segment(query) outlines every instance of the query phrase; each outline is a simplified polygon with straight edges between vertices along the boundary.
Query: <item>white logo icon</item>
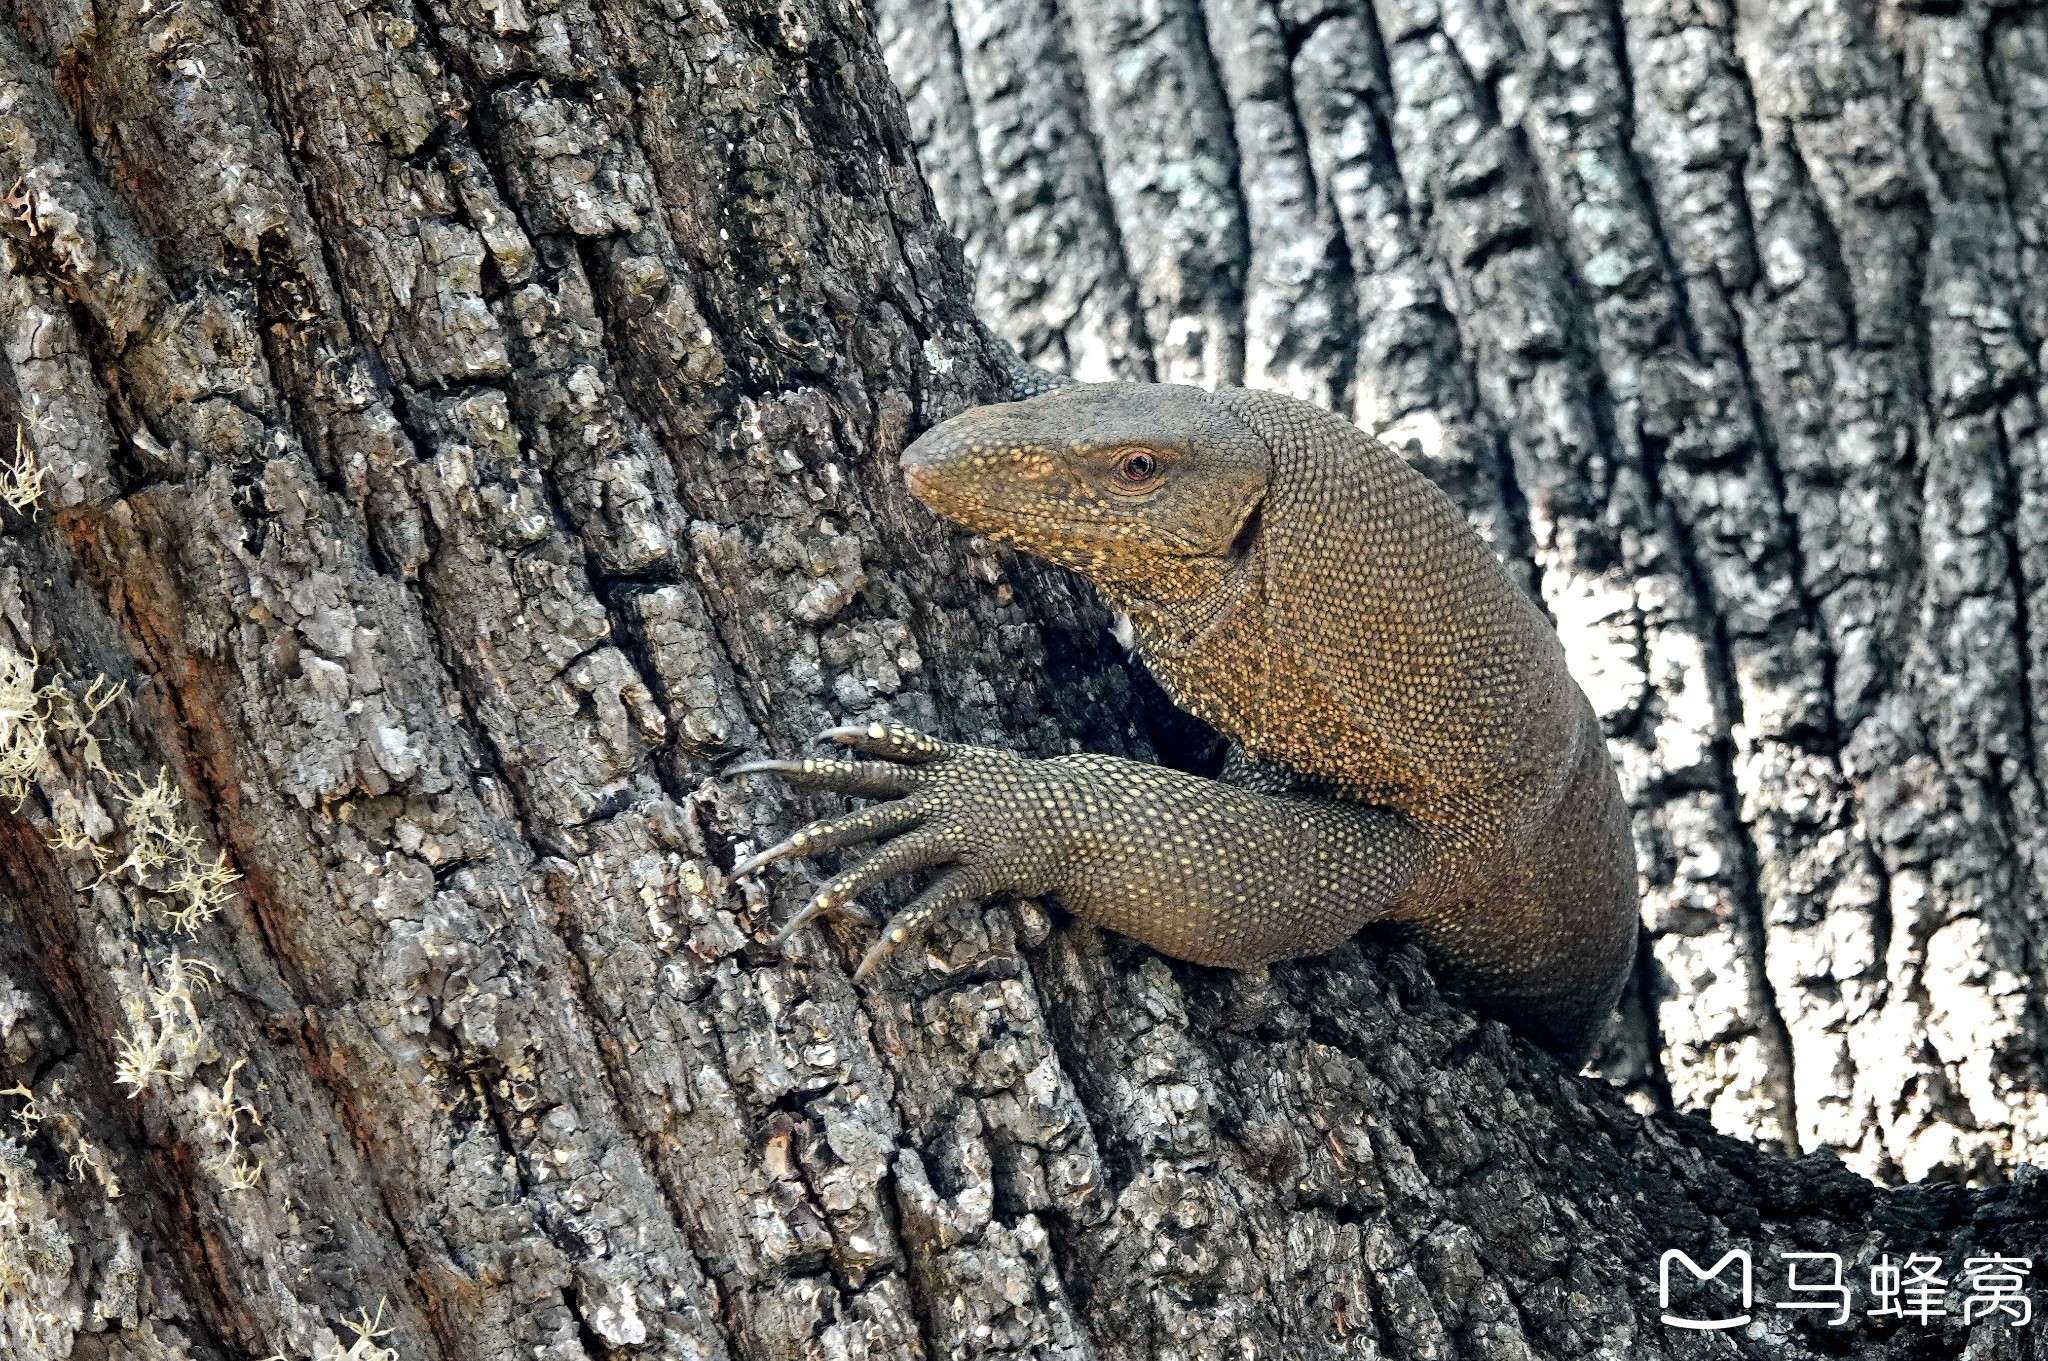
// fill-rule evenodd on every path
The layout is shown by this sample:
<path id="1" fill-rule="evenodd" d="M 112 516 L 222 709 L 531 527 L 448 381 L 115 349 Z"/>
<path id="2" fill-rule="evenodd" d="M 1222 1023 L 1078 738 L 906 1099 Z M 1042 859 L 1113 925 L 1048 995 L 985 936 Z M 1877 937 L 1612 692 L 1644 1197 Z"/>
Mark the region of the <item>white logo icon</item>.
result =
<path id="1" fill-rule="evenodd" d="M 1753 1297 L 1751 1258 L 1745 1250 L 1732 1249 L 1708 1269 L 1703 1269 L 1682 1251 L 1669 1250 L 1661 1255 L 1659 1271 L 1659 1297 L 1663 1323 L 1674 1328 L 1707 1331 L 1724 1330 L 1744 1326 L 1751 1322 L 1750 1309 Z M 1718 1277 L 1731 1262 L 1740 1262 L 1741 1306 L 1745 1312 L 1734 1318 L 1710 1321 L 1682 1318 L 1669 1313 L 1671 1267 L 1674 1262 L 1680 1263 L 1701 1283 Z"/>

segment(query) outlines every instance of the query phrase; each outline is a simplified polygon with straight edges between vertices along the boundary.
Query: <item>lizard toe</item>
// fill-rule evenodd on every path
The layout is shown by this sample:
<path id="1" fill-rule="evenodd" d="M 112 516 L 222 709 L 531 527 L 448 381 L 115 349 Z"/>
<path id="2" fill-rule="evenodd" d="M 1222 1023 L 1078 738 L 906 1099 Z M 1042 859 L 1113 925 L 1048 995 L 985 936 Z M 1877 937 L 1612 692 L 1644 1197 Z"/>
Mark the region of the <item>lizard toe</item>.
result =
<path id="1" fill-rule="evenodd" d="M 873 721 L 868 723 L 834 727 L 820 734 L 820 739 L 837 743 L 871 757 L 915 765 L 941 760 L 955 753 L 952 745 L 906 725 L 891 722 Z"/>
<path id="2" fill-rule="evenodd" d="M 921 782 L 914 767 L 882 761 L 853 761 L 829 758 L 807 758 L 800 760 L 755 760 L 730 766 L 723 773 L 727 777 L 751 774 L 772 774 L 797 787 L 821 789 L 862 797 L 893 798 L 909 794 L 918 788 Z"/>
<path id="3" fill-rule="evenodd" d="M 880 839 L 915 827 L 926 817 L 926 808 L 913 798 L 876 804 L 850 813 L 814 821 L 782 841 L 736 864 L 728 877 L 735 881 L 759 872 L 769 864 L 792 857 L 807 857 Z"/>
<path id="4" fill-rule="evenodd" d="M 877 914 L 855 901 L 848 900 L 824 902 L 820 895 L 814 897 L 779 929 L 773 938 L 773 944 L 781 946 L 816 918 L 828 912 L 864 924 L 871 924 L 878 920 Z"/>
<path id="5" fill-rule="evenodd" d="M 903 910 L 889 919 L 880 936 L 865 954 L 854 974 L 855 982 L 865 981 L 897 947 L 922 938 L 941 915 L 959 906 L 985 898 L 995 891 L 992 879 L 982 871 L 966 865 L 956 865 L 943 872 Z"/>
<path id="6" fill-rule="evenodd" d="M 855 865 L 837 875 L 820 890 L 813 900 L 828 909 L 840 903 L 850 902 L 869 890 L 895 877 L 955 860 L 957 839 L 940 828 L 921 828 L 890 841 Z"/>

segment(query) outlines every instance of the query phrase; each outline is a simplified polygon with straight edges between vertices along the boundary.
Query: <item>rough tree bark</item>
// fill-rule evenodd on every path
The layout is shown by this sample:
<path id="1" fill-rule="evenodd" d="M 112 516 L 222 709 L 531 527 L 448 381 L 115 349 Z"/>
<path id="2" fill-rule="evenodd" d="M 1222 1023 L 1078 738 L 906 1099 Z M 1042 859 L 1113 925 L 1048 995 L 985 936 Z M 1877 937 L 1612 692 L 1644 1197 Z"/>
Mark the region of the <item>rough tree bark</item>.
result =
<path id="1" fill-rule="evenodd" d="M 847 982 L 863 933 L 844 925 L 766 944 L 802 885 L 733 888 L 724 869 L 801 813 L 770 788 L 723 786 L 714 770 L 736 751 L 793 751 L 828 720 L 885 713 L 978 741 L 1147 752 L 1139 688 L 1074 586 L 944 533 L 894 487 L 892 455 L 923 424 L 993 392 L 995 373 L 861 6 L 850 1 L 469 4 L 12 0 L 0 51 L 0 415 L 17 434 L 0 583 L 0 1017 L 0 1352 L 45 1358 L 564 1358 L 1737 1356 L 1841 1354 L 1840 1335 L 1790 1312 L 1705 1340 L 1657 1324 L 1656 1255 L 1751 1247 L 1767 1281 L 1784 1249 L 1927 1253 L 2047 1255 L 2038 1181 L 1883 1192 L 1824 1158 L 1779 1163 L 1689 1121 L 1651 1119 L 1436 998 L 1413 958 L 1372 942 L 1256 977 L 1189 969 L 1025 906 L 968 914 L 874 988 Z M 1999 1317 L 1858 1330 L 1864 1354 L 2040 1356 L 2040 1334 Z M 1142 321 L 1200 360 L 1234 312 L 1190 297 L 1191 325 Z"/>
<path id="2" fill-rule="evenodd" d="M 2048 815 L 2040 743 L 2048 711 L 2048 452 L 2042 344 L 2048 337 L 2048 9 L 2037 4 L 1671 0 L 880 0 L 888 49 L 940 207 L 968 244 L 986 317 L 1032 359 L 1079 374 L 1276 386 L 1328 404 L 1417 451 L 1546 602 L 1606 723 L 1636 811 L 1648 933 L 1636 1009 L 1602 1063 L 1644 1100 L 1703 1110 L 1725 1131 L 1792 1150 L 1831 1147 L 1874 1178 L 1989 1178 L 2048 1149 L 2048 1023 L 2042 1007 L 2048 916 Z"/>

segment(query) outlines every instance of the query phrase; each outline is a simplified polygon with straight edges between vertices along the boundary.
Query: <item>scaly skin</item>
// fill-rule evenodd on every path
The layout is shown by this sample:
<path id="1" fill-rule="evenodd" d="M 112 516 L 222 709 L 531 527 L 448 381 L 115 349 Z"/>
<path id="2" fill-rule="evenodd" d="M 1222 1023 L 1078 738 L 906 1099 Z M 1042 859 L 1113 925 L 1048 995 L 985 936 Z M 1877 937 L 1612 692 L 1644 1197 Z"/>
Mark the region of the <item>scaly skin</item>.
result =
<path id="1" fill-rule="evenodd" d="M 873 856 L 826 885 L 783 934 L 910 870 L 944 866 L 927 890 L 886 926 L 861 973 L 952 906 L 1002 893 L 1057 896 L 1074 914 L 1192 962 L 1241 967 L 1327 950 L 1371 920 L 1396 923 L 1421 943 L 1444 980 L 1562 1056 L 1583 1059 L 1605 1026 L 1633 956 L 1638 888 L 1628 817 L 1598 725 L 1546 620 L 1441 491 L 1374 439 L 1314 407 L 1274 393 L 1106 383 L 1063 387 L 1022 402 L 973 409 L 925 434 L 901 458 L 909 489 L 944 517 L 1085 574 L 1132 622 L 1141 656 L 1175 701 L 1236 744 L 1219 782 L 1105 755 L 1036 760 L 875 723 L 827 734 L 872 759 L 749 763 L 799 784 L 891 800 L 811 826 L 739 868 L 747 874 L 774 860 L 891 837 Z"/>

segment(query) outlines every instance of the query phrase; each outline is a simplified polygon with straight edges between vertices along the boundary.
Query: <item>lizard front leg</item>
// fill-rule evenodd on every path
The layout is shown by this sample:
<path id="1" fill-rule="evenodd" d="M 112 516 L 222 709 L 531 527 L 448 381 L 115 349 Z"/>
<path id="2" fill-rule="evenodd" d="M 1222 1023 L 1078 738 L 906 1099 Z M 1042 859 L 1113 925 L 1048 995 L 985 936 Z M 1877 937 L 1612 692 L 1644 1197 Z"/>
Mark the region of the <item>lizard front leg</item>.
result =
<path id="1" fill-rule="evenodd" d="M 827 883 L 778 935 L 783 940 L 821 912 L 848 910 L 865 890 L 923 868 L 939 871 L 923 892 L 887 924 L 855 975 L 865 978 L 893 948 L 923 934 L 945 910 L 1001 894 L 1054 895 L 1076 916 L 1192 962 L 1237 967 L 1326 951 L 1379 915 L 1413 879 L 1422 860 L 1420 836 L 1399 814 L 1359 804 L 1245 789 L 1125 758 L 1096 755 L 1035 759 L 996 749 L 944 743 L 905 727 L 880 723 L 832 730 L 825 736 L 870 758 L 745 762 L 727 773 L 773 773 L 797 785 L 889 800 L 813 824 L 735 868 L 738 878 L 776 861 L 888 838 L 877 850 Z"/>

